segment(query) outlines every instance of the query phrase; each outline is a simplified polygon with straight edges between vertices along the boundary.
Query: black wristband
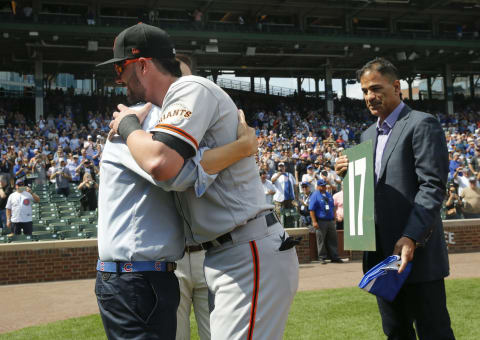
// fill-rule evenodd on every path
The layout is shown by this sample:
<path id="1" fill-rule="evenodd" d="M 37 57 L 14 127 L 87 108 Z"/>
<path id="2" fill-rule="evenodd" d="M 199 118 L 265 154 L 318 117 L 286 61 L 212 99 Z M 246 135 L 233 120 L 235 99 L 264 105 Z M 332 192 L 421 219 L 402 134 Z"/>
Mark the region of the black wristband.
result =
<path id="1" fill-rule="evenodd" d="M 123 118 L 120 122 L 118 128 L 118 133 L 126 142 L 128 137 L 133 131 L 140 130 L 142 129 L 141 125 L 138 118 L 135 114 L 130 114 L 123 117 Z"/>

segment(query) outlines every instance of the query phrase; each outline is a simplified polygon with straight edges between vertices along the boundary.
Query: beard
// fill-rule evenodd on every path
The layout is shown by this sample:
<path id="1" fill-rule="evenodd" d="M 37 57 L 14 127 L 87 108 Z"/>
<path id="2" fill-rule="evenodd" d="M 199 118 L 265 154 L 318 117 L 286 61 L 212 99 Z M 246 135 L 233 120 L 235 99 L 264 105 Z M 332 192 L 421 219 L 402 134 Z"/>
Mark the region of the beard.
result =
<path id="1" fill-rule="evenodd" d="M 145 102 L 145 89 L 134 72 L 132 75 L 127 85 L 127 100 L 130 105 L 132 105 L 136 104 L 140 102 Z"/>

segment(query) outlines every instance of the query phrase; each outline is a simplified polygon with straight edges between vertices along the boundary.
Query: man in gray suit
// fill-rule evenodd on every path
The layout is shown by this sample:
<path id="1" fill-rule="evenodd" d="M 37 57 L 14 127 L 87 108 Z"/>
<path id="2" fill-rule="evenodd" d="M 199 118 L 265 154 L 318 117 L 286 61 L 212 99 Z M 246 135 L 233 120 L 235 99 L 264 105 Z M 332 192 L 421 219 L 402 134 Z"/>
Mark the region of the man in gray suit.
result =
<path id="1" fill-rule="evenodd" d="M 440 214 L 440 210 L 444 197 L 448 171 L 448 155 L 444 133 L 438 121 L 430 114 L 413 110 L 402 102 L 398 71 L 394 65 L 382 58 L 376 58 L 357 71 L 357 77 L 360 82 L 367 107 L 374 116 L 378 117 L 377 122 L 368 128 L 361 136 L 361 142 L 372 140 L 374 145 L 375 189 L 375 205 L 376 251 L 364 253 L 363 266 L 365 272 L 390 255 L 395 254 L 401 255 L 400 273 L 404 270 L 408 262 L 412 262 L 412 269 L 409 277 L 394 301 L 389 302 L 378 296 L 377 301 L 382 319 L 383 329 L 389 339 L 416 340 L 414 325 L 419 339 L 455 339 L 450 324 L 450 319 L 446 305 L 444 279 L 449 273 L 448 256 Z M 342 155 L 337 162 L 335 169 L 338 175 L 344 175 L 348 167 L 348 158 Z"/>

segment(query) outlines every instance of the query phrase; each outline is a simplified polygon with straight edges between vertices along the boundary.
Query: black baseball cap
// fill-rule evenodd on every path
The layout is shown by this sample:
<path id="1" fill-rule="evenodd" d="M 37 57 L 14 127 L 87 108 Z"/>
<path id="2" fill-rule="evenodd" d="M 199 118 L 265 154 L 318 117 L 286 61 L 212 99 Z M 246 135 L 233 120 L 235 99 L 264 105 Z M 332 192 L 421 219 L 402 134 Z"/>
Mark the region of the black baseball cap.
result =
<path id="1" fill-rule="evenodd" d="M 159 59 L 170 59 L 175 57 L 175 49 L 169 35 L 163 30 L 157 27 L 141 23 L 139 23 L 122 31 L 115 39 L 113 48 L 114 56 L 113 58 L 97 65 L 97 67 L 130 59 L 153 57 Z"/>

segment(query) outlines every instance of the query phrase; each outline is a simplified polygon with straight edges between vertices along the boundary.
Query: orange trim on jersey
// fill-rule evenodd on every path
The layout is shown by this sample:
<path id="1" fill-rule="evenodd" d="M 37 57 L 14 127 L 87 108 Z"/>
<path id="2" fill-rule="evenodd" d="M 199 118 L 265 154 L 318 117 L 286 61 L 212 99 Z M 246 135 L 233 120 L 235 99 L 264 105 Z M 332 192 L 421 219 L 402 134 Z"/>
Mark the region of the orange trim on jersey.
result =
<path id="1" fill-rule="evenodd" d="M 176 133 L 181 135 L 189 140 L 195 145 L 196 149 L 200 148 L 199 147 L 198 143 L 194 137 L 189 134 L 185 131 L 175 126 L 168 124 L 159 124 L 155 126 L 155 128 L 159 128 L 169 130 Z"/>
<path id="2" fill-rule="evenodd" d="M 247 340 L 253 340 L 253 333 L 255 325 L 256 310 L 257 308 L 259 289 L 259 278 L 260 274 L 259 269 L 259 256 L 257 247 L 255 241 L 249 241 L 252 254 L 253 262 L 253 272 L 254 276 L 252 302 L 249 326 Z"/>

